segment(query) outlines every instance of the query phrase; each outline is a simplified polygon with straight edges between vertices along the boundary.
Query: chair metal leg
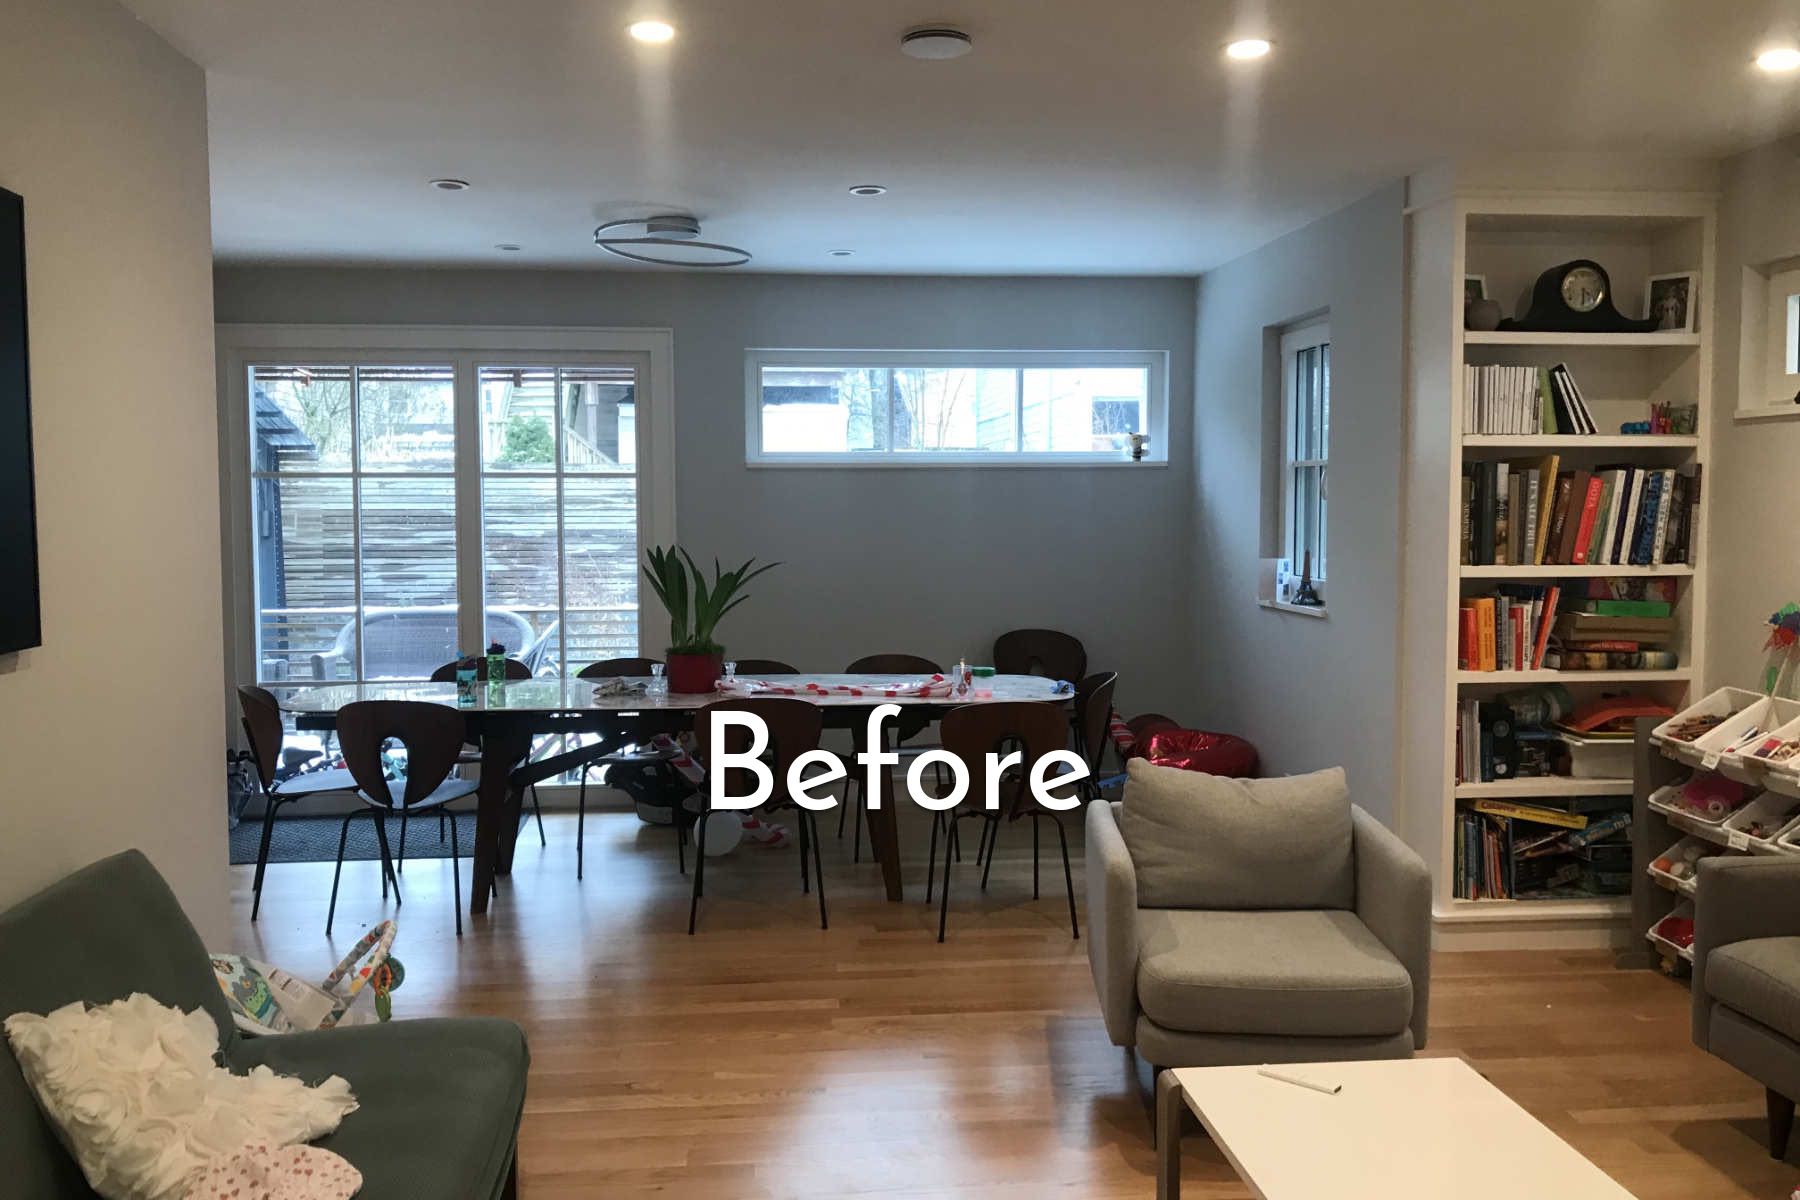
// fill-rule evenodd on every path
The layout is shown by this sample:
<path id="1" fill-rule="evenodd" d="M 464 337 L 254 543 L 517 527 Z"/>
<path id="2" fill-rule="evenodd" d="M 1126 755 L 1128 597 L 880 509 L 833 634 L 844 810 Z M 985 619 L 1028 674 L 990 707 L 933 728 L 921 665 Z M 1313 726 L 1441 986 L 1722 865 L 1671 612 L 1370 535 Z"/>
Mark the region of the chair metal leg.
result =
<path id="1" fill-rule="evenodd" d="M 931 824 L 930 847 L 928 851 L 928 870 L 927 885 L 925 893 L 925 902 L 928 906 L 931 901 L 934 883 L 935 867 L 935 858 L 939 833 L 944 821 L 944 814 L 940 811 L 933 811 Z"/>
<path id="2" fill-rule="evenodd" d="M 530 788 L 534 817 L 539 834 L 541 846 L 547 846 L 547 839 L 545 835 L 542 819 L 541 807 L 537 787 L 534 782 Z"/>
<path id="3" fill-rule="evenodd" d="M 587 769 L 582 769 L 578 791 L 578 821 L 576 845 L 577 853 L 577 880 L 583 879 L 584 861 L 584 839 L 585 799 L 587 779 Z"/>
<path id="4" fill-rule="evenodd" d="M 853 818 L 853 863 L 859 864 L 863 833 L 864 815 L 864 807 L 858 803 Z"/>
<path id="5" fill-rule="evenodd" d="M 457 854 L 458 841 L 456 818 L 454 812 L 444 808 L 439 811 L 448 816 L 451 838 L 451 854 L 456 935 L 462 937 L 463 930 L 461 914 L 460 879 Z"/>
<path id="6" fill-rule="evenodd" d="M 385 814 L 370 809 L 370 815 L 375 827 L 381 858 L 384 875 L 383 900 L 387 897 L 387 882 L 392 881 L 395 903 L 397 907 L 403 903 L 398 879 L 393 867 L 393 862 L 386 833 Z"/>
<path id="7" fill-rule="evenodd" d="M 951 861 L 951 851 L 947 843 L 943 879 L 943 884 L 940 896 L 940 920 L 937 940 L 940 944 L 944 943 L 947 918 L 947 910 L 950 887 Z M 951 831 L 954 836 L 958 818 L 953 814 L 949 819 Z"/>
<path id="8" fill-rule="evenodd" d="M 682 821 L 686 814 L 682 801 L 678 800 L 672 808 L 672 822 L 677 847 L 679 872 L 685 877 L 687 873 L 685 862 L 685 845 L 686 839 Z"/>
<path id="9" fill-rule="evenodd" d="M 403 871 L 405 858 L 408 821 L 408 814 L 402 810 L 398 843 L 398 852 L 396 858 L 396 872 Z"/>
<path id="10" fill-rule="evenodd" d="M 707 809 L 703 807 L 697 824 L 696 849 L 696 867 L 694 872 L 688 932 L 691 937 L 696 931 L 698 905 L 703 892 L 703 878 L 705 858 L 704 844 L 708 814 Z"/>
<path id="11" fill-rule="evenodd" d="M 253 906 L 251 920 L 256 921 L 259 910 L 261 893 L 271 848 L 273 821 L 281 802 L 265 796 L 265 811 L 264 826 L 260 841 L 257 863 L 253 880 Z"/>
<path id="12" fill-rule="evenodd" d="M 1073 940 L 1079 940 L 1079 930 L 1075 902 L 1073 897 L 1072 876 L 1066 834 L 1060 819 L 1051 814 L 1050 818 L 1057 828 L 1062 855 Z"/>
<path id="13" fill-rule="evenodd" d="M 815 817 L 811 812 L 802 810 L 802 825 L 807 829 L 813 861 L 822 930 L 828 930 L 828 919 L 820 850 L 820 840 Z"/>
<path id="14" fill-rule="evenodd" d="M 1040 814 L 1032 811 L 1032 855 L 1033 877 L 1033 900 L 1040 899 L 1039 884 L 1039 822 Z"/>
<path id="15" fill-rule="evenodd" d="M 837 832 L 836 837 L 841 840 L 852 803 L 851 798 L 851 789 L 856 788 L 860 789 L 859 779 L 853 774 L 847 778 L 841 805 Z"/>
<path id="16" fill-rule="evenodd" d="M 805 819 L 805 809 L 795 809 L 798 814 L 796 822 L 798 828 L 802 889 L 804 894 L 810 894 L 809 836 Z"/>
<path id="17" fill-rule="evenodd" d="M 1001 822 L 1000 817 L 996 814 L 987 817 L 987 851 L 981 879 L 981 890 L 985 892 L 996 852 L 998 833 Z"/>
<path id="18" fill-rule="evenodd" d="M 337 854 L 326 928 L 326 935 L 330 937 L 335 914 L 335 905 L 338 893 L 341 870 L 346 845 L 349 824 L 358 814 L 353 812 L 345 817 L 341 827 L 339 848 Z"/>
<path id="19" fill-rule="evenodd" d="M 445 837 L 445 811 L 440 809 L 438 816 L 438 835 L 440 844 L 443 844 Z"/>

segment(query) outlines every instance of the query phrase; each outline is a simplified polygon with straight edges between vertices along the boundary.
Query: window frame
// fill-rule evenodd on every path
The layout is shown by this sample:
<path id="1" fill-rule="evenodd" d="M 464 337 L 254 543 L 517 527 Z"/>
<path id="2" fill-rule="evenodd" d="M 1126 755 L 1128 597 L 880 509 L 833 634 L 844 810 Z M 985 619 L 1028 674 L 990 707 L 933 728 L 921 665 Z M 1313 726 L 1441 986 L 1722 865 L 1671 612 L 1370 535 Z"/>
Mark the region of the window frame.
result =
<path id="1" fill-rule="evenodd" d="M 273 364 L 395 366 L 427 362 L 452 366 L 456 439 L 453 464 L 457 556 L 456 579 L 459 645 L 479 645 L 484 637 L 482 495 L 484 474 L 479 415 L 479 371 L 500 362 L 528 360 L 534 366 L 630 365 L 638 372 L 640 409 L 636 423 L 639 547 L 675 541 L 675 431 L 672 330 L 662 329 L 220 324 L 215 328 L 222 459 L 220 494 L 223 543 L 227 687 L 260 679 L 252 507 L 254 502 L 248 377 L 251 367 Z M 652 592 L 639 592 L 639 646 L 666 617 Z M 273 684 L 280 687 L 320 686 L 342 681 L 294 679 Z"/>
<path id="2" fill-rule="evenodd" d="M 1311 581 L 1323 600 L 1324 593 L 1329 505 L 1329 423 L 1325 427 L 1323 456 L 1304 459 L 1297 458 L 1295 441 L 1298 430 L 1299 382 L 1298 355 L 1307 350 L 1322 347 L 1329 350 L 1331 339 L 1329 317 L 1316 317 L 1283 329 L 1279 343 L 1282 389 L 1281 454 L 1281 520 L 1283 557 L 1288 557 L 1296 577 L 1302 569 L 1305 548 L 1296 544 L 1296 508 L 1300 472 L 1317 468 L 1320 480 L 1317 519 L 1320 553 Z M 1329 376 L 1326 372 L 1325 402 L 1328 413 L 1330 403 Z"/>
<path id="3" fill-rule="evenodd" d="M 1049 350 L 1027 351 L 969 350 L 906 350 L 751 348 L 745 354 L 745 464 L 752 468 L 821 468 L 926 469 L 948 467 L 1162 467 L 1168 465 L 1168 352 L 1136 350 Z M 1030 369 L 1135 368 L 1146 370 L 1145 432 L 1151 437 L 1144 459 L 1136 462 L 1122 452 L 926 451 L 770 452 L 762 450 L 762 372 L 770 367 Z M 1015 406 L 1015 429 L 1020 410 Z"/>

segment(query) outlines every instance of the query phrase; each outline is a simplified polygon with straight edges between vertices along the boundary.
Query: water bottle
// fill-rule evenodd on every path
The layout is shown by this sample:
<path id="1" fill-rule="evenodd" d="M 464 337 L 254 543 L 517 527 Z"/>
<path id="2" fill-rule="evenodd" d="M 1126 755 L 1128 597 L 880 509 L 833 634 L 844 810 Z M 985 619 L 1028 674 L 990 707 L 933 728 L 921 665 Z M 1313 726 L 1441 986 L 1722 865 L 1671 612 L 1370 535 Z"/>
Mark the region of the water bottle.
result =
<path id="1" fill-rule="evenodd" d="M 488 706 L 503 706 L 505 701 L 506 667 L 505 647 L 500 642 L 494 642 L 487 648 L 486 659 L 486 673 L 488 689 Z"/>

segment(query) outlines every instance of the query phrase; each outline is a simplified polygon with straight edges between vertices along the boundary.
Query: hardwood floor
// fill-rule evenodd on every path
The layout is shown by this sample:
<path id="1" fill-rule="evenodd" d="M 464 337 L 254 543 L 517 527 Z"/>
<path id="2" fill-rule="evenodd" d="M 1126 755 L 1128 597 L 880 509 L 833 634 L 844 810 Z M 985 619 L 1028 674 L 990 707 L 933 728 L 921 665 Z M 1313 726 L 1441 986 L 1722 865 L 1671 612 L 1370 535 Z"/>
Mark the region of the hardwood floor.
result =
<path id="1" fill-rule="evenodd" d="M 534 1062 L 519 1153 L 524 1197 L 839 1197 L 932 1198 L 1147 1197 L 1154 1194 L 1147 1072 L 1104 1036 L 1082 943 L 1071 940 L 1053 839 L 1045 837 L 1042 899 L 1032 902 L 1028 826 L 1006 829 L 986 896 L 971 860 L 957 869 L 947 944 L 935 944 L 936 909 L 920 902 L 926 820 L 916 811 L 904 812 L 910 902 L 886 904 L 875 864 L 850 865 L 849 841 L 825 840 L 830 931 L 799 887 L 797 850 L 750 847 L 710 862 L 698 936 L 685 935 L 689 884 L 677 874 L 671 833 L 616 812 L 588 817 L 586 880 L 574 880 L 573 817 L 547 816 L 548 848 L 528 828 L 491 912 L 454 937 L 447 859 L 408 863 L 397 951 L 408 971 L 396 1015 L 502 1014 L 522 1023 Z M 1430 1054 L 1459 1054 L 1643 1200 L 1785 1200 L 1800 1171 L 1766 1156 L 1762 1088 L 1690 1045 L 1686 986 L 1646 971 L 1617 971 L 1606 953 L 1440 954 L 1435 967 Z M 259 922 L 249 923 L 251 867 L 232 869 L 238 948 L 319 977 L 371 922 L 395 911 L 381 901 L 375 863 L 346 864 L 334 939 L 323 938 L 330 864 L 271 865 Z M 1208 1199 L 1250 1195 L 1203 1136 L 1185 1141 L 1184 1194 Z M 1506 1169 L 1504 1147 L 1471 1171 Z M 1078 898 L 1082 866 L 1073 837 Z"/>

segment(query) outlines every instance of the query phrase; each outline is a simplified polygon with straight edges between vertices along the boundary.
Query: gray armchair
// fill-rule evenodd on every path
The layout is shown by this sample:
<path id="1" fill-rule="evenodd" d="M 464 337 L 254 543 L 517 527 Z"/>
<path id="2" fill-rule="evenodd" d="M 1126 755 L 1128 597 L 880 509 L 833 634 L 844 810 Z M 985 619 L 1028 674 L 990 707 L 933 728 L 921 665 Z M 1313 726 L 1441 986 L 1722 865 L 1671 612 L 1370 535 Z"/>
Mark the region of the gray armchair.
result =
<path id="1" fill-rule="evenodd" d="M 1785 1158 L 1800 1086 L 1800 861 L 1718 856 L 1702 860 L 1698 872 L 1692 987 L 1693 1039 L 1696 1045 L 1731 1064 L 1765 1086 L 1772 1157 Z"/>
<path id="2" fill-rule="evenodd" d="M 1229 907 L 1139 907 L 1139 874 L 1121 828 L 1121 804 L 1097 800 L 1088 807 L 1086 841 L 1090 960 L 1108 1033 L 1115 1045 L 1131 1047 L 1157 1068 L 1406 1057 L 1426 1043 L 1429 984 L 1430 874 L 1423 860 L 1371 815 L 1350 805 L 1348 871 L 1337 894 L 1349 902 L 1342 907 L 1294 908 L 1273 888 L 1263 900 L 1238 888 Z M 1281 873 L 1262 866 L 1236 875 L 1253 889 Z"/>

